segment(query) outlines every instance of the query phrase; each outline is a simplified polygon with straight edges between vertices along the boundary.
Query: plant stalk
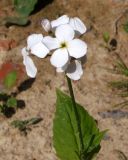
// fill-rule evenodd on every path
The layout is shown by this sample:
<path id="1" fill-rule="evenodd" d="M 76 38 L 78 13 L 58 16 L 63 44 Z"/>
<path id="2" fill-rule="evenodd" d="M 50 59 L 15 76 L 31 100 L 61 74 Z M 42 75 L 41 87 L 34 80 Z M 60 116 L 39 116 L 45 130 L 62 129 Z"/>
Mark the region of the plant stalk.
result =
<path id="1" fill-rule="evenodd" d="M 67 81 L 70 94 L 72 101 L 73 106 L 76 119 L 78 129 L 79 133 L 80 147 L 81 154 L 83 153 L 84 148 L 84 144 L 83 141 L 81 128 L 79 115 L 78 112 L 76 105 L 75 97 L 74 94 L 72 84 L 70 78 L 69 78 L 66 76 Z M 81 156 L 81 160 L 83 159 L 82 156 L 82 154 Z"/>

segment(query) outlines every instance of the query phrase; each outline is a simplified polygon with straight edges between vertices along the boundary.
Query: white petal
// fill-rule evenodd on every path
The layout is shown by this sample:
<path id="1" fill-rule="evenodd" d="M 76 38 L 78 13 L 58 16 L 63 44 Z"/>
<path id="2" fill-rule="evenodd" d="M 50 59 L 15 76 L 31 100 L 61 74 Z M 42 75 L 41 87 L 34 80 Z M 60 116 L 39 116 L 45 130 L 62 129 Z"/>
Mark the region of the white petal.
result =
<path id="1" fill-rule="evenodd" d="M 51 50 L 54 49 L 59 48 L 59 40 L 58 42 L 57 38 L 53 38 L 49 36 L 45 36 L 47 37 L 44 37 L 43 42 L 47 47 L 50 51 Z"/>
<path id="2" fill-rule="evenodd" d="M 76 60 L 75 61 L 71 63 L 68 67 L 66 71 L 66 74 L 70 79 L 75 80 L 79 80 L 83 74 L 82 66 L 80 62 Z"/>
<path id="3" fill-rule="evenodd" d="M 28 50 L 32 48 L 30 47 L 32 47 L 43 40 L 43 35 L 41 34 L 34 34 L 30 35 L 27 39 L 27 48 Z"/>
<path id="4" fill-rule="evenodd" d="M 52 65 L 56 67 L 56 68 L 60 68 L 67 64 L 69 60 L 69 56 L 67 50 L 65 49 L 57 49 L 52 55 L 50 60 Z"/>
<path id="5" fill-rule="evenodd" d="M 47 19 L 43 19 L 41 22 L 41 24 L 45 31 L 47 32 L 51 31 L 51 24 L 49 20 Z"/>
<path id="6" fill-rule="evenodd" d="M 87 29 L 83 22 L 78 18 L 76 17 L 74 18 L 70 18 L 70 22 L 69 23 L 73 28 L 73 29 L 81 34 L 85 33 Z"/>
<path id="7" fill-rule="evenodd" d="M 71 56 L 75 58 L 80 58 L 86 55 L 87 51 L 87 45 L 84 41 L 77 39 L 76 39 L 72 40 L 72 41 L 68 43 L 68 51 L 70 55 Z"/>
<path id="8" fill-rule="evenodd" d="M 39 44 L 34 45 L 31 49 L 31 53 L 34 55 L 35 55 L 40 58 L 44 58 L 49 52 L 49 49 L 41 42 L 37 43 Z"/>
<path id="9" fill-rule="evenodd" d="M 23 62 L 26 68 L 27 75 L 32 78 L 34 78 L 35 77 L 37 73 L 37 69 L 34 64 L 32 59 L 28 56 L 24 57 L 24 58 Z"/>
<path id="10" fill-rule="evenodd" d="M 21 51 L 21 52 L 23 56 L 24 57 L 29 55 L 29 52 L 28 52 L 26 47 L 24 47 Z"/>
<path id="11" fill-rule="evenodd" d="M 57 19 L 52 21 L 51 24 L 52 28 L 55 28 L 61 25 L 69 23 L 69 17 L 66 15 L 64 15 L 62 16 Z"/>
<path id="12" fill-rule="evenodd" d="M 71 41 L 74 37 L 75 32 L 74 31 L 70 25 L 68 24 L 64 24 L 66 25 L 62 25 L 56 28 L 55 34 L 58 40 L 62 42 L 69 41 Z"/>

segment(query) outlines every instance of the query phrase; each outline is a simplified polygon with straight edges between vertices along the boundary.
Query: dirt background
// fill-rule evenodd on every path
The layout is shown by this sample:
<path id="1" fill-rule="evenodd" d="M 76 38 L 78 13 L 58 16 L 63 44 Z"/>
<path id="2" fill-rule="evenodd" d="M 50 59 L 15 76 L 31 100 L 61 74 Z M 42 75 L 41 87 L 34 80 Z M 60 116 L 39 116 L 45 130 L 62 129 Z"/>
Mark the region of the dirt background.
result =
<path id="1" fill-rule="evenodd" d="M 126 63 L 128 64 L 128 52 L 127 47 L 128 37 L 127 33 L 123 31 L 123 25 L 128 19 L 127 13 L 122 16 L 123 12 L 127 11 L 128 7 L 128 0 L 54 0 L 54 1 L 46 5 L 39 11 L 30 15 L 31 24 L 25 27 L 11 26 L 7 28 L 1 24 L 0 29 L 0 40 L 6 40 L 13 39 L 16 43 L 12 49 L 0 48 L 0 64 L 4 63 L 5 61 L 10 60 L 17 63 L 22 64 L 21 50 L 26 44 L 26 39 L 29 34 L 34 33 L 41 33 L 46 34 L 41 27 L 40 23 L 43 18 L 49 18 L 50 20 L 54 19 L 60 15 L 65 14 L 73 17 L 77 16 L 84 21 L 89 31 L 82 37 L 88 45 L 87 61 L 85 67 L 83 76 L 80 81 L 73 84 L 76 98 L 79 103 L 81 103 L 98 122 L 98 125 L 101 130 L 110 129 L 102 142 L 102 147 L 96 159 L 99 160 L 118 160 L 122 159 L 117 150 L 123 152 L 128 158 L 128 125 L 127 120 L 128 116 L 120 116 L 122 112 L 127 112 L 127 109 L 121 109 L 115 114 L 105 116 L 108 110 L 114 110 L 113 105 L 122 102 L 122 99 L 106 84 L 112 80 L 118 80 L 120 77 L 106 70 L 106 68 L 113 68 L 115 57 L 115 53 L 119 53 Z M 38 74 L 34 82 L 30 88 L 22 92 L 18 95 L 18 99 L 21 99 L 25 101 L 25 109 L 18 109 L 16 113 L 10 118 L 6 118 L 0 114 L 0 160 L 57 160 L 52 144 L 52 122 L 54 115 L 56 98 L 55 91 L 56 87 L 68 93 L 66 82 L 63 74 L 57 74 L 49 62 L 49 57 L 43 60 L 33 57 L 35 63 L 38 69 Z M 32 130 L 25 136 L 16 129 L 9 125 L 11 121 L 18 119 L 23 120 L 37 116 L 43 117 L 43 121 L 32 127 Z M 110 51 L 103 47 L 104 43 L 102 36 L 105 31 L 109 32 L 112 38 L 117 39 L 117 46 L 116 50 Z M 13 14 L 13 8 L 11 4 L 11 0 L 6 1 L 4 0 L 0 0 L 0 19 L 6 16 Z M 116 34 L 116 29 L 115 25 L 118 20 L 117 31 L 118 29 L 118 34 Z M 26 75 L 23 79 L 28 79 Z"/>

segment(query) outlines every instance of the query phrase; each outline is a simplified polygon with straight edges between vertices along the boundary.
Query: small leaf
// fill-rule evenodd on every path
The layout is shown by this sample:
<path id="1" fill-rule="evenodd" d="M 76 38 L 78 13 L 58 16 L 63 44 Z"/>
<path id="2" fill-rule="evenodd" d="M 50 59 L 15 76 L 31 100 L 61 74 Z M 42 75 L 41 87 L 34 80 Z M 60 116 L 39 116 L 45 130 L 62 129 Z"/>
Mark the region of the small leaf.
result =
<path id="1" fill-rule="evenodd" d="M 16 129 L 17 127 L 20 131 L 24 131 L 22 130 L 26 129 L 26 123 L 23 122 L 25 121 L 17 120 L 13 120 L 15 121 L 11 122 L 11 125 L 15 127 Z"/>
<path id="2" fill-rule="evenodd" d="M 29 14 L 34 10 L 35 5 L 37 2 L 37 0 L 14 0 L 14 5 L 17 12 L 21 15 L 26 17 L 30 15 Z"/>
<path id="3" fill-rule="evenodd" d="M 0 104 L 0 112 L 4 111 L 3 110 L 3 105 Z"/>
<path id="4" fill-rule="evenodd" d="M 103 34 L 103 38 L 106 43 L 108 43 L 110 39 L 110 36 L 108 32 L 104 32 Z"/>
<path id="5" fill-rule="evenodd" d="M 8 107 L 16 107 L 17 105 L 17 100 L 13 97 L 12 97 L 8 99 L 6 104 L 7 104 Z"/>
<path id="6" fill-rule="evenodd" d="M 16 82 L 17 78 L 17 72 L 15 71 L 11 71 L 13 72 L 8 73 L 5 78 L 4 81 L 4 83 L 5 87 L 10 88 L 14 86 Z"/>
<path id="7" fill-rule="evenodd" d="M 128 33 L 128 22 L 126 22 L 123 27 L 125 32 Z"/>
<path id="8" fill-rule="evenodd" d="M 57 94 L 57 106 L 54 120 L 53 127 L 53 143 L 56 150 L 57 156 L 62 160 L 79 160 L 84 156 L 81 151 L 80 148 L 79 132 L 77 128 L 77 125 L 75 115 L 73 109 L 71 98 L 60 91 L 58 89 Z M 100 130 L 98 129 L 95 121 L 88 113 L 83 107 L 76 103 L 79 116 L 80 123 L 82 135 L 84 146 L 84 150 L 86 154 L 89 152 L 93 151 L 93 153 L 92 157 L 98 152 L 94 152 L 98 145 L 98 149 L 100 146 L 100 142 L 104 133 L 98 131 Z M 90 160 L 92 159 L 87 159 Z"/>
<path id="9" fill-rule="evenodd" d="M 15 127 L 16 128 L 17 128 L 21 131 L 25 131 L 25 133 L 28 128 L 28 126 L 34 125 L 40 122 L 41 120 L 42 122 L 42 118 L 40 117 L 36 117 L 34 118 L 33 118 L 25 120 L 15 120 L 11 122 L 11 125 Z"/>
<path id="10" fill-rule="evenodd" d="M 35 117 L 37 118 L 32 118 L 28 120 L 28 125 L 33 125 L 38 123 L 43 120 L 41 117 Z"/>

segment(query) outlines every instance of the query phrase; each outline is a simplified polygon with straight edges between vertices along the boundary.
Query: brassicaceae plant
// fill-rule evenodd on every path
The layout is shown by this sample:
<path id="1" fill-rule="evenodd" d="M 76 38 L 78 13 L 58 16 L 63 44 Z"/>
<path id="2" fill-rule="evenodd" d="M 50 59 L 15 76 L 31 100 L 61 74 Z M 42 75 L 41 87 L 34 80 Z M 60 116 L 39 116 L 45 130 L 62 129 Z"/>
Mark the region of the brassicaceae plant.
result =
<path id="1" fill-rule="evenodd" d="M 56 109 L 55 116 L 53 122 L 53 146 L 55 149 L 56 153 L 60 160 L 92 160 L 99 151 L 100 149 L 100 143 L 103 138 L 106 131 L 99 131 L 97 124 L 92 116 L 90 116 L 88 112 L 84 108 L 84 107 L 79 104 L 75 101 L 75 98 L 72 85 L 72 81 L 80 80 L 81 76 L 83 75 L 83 71 L 82 67 L 87 51 L 87 45 L 84 41 L 80 39 L 80 36 L 84 34 L 87 29 L 83 22 L 77 17 L 71 18 L 66 15 L 64 15 L 55 20 L 51 21 L 47 19 L 43 19 L 41 23 L 42 27 L 46 31 L 48 35 L 44 37 L 41 33 L 39 34 L 34 33 L 28 36 L 27 41 L 27 45 L 22 50 L 23 59 L 23 63 L 26 69 L 27 75 L 32 78 L 36 77 L 37 69 L 30 55 L 34 55 L 40 58 L 44 58 L 48 55 L 50 55 L 50 62 L 52 66 L 54 66 L 57 72 L 63 72 L 67 80 L 67 84 L 69 89 L 70 96 L 67 95 L 58 89 L 57 88 L 56 95 L 57 93 Z"/>

